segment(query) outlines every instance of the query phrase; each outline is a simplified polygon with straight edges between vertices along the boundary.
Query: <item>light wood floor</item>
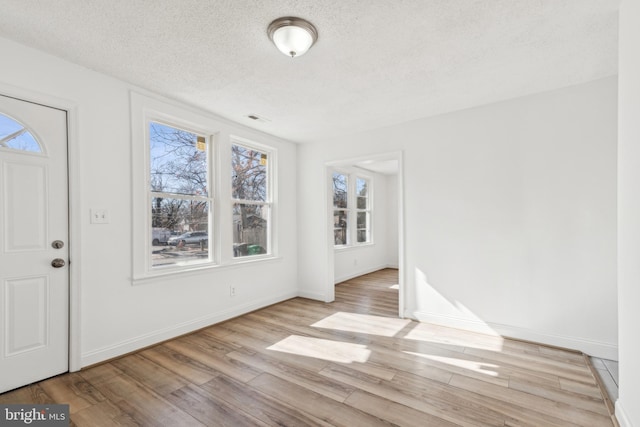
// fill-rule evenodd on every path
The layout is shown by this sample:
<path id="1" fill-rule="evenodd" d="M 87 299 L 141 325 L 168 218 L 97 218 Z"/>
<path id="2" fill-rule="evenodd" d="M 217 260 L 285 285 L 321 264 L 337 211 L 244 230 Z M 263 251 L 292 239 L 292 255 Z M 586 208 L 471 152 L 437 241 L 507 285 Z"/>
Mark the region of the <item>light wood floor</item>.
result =
<path id="1" fill-rule="evenodd" d="M 388 269 L 342 283 L 336 287 L 336 303 L 328 304 L 296 298 L 104 364 L 54 378 L 0 395 L 0 403 L 69 403 L 72 423 L 79 426 L 142 425 L 165 426 L 207 425 L 212 426 L 364 426 L 389 425 L 418 426 L 574 426 L 613 426 L 606 403 L 584 355 L 543 346 L 397 319 L 397 271 Z"/>

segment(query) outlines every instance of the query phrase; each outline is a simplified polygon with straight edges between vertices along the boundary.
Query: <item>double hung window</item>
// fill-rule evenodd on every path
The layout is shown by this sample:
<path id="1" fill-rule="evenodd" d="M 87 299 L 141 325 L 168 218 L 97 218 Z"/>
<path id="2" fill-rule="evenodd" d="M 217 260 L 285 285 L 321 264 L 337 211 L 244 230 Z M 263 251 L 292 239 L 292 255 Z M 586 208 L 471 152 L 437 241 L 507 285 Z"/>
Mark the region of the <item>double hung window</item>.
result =
<path id="1" fill-rule="evenodd" d="M 232 158 L 231 171 L 233 226 L 233 254 L 235 258 L 267 254 L 271 253 L 270 237 L 272 204 L 270 187 L 270 167 L 272 159 L 272 153 L 262 147 L 237 143 L 233 143 L 231 152 Z"/>
<path id="2" fill-rule="evenodd" d="M 333 203 L 334 243 L 336 247 L 342 247 L 367 243 L 371 243 L 371 220 L 372 212 L 370 179 L 355 175 L 336 171 L 332 173 L 333 193 Z"/>
<path id="3" fill-rule="evenodd" d="M 157 277 L 218 268 L 240 261 L 256 261 L 271 258 L 277 250 L 277 241 L 273 236 L 275 210 L 273 177 L 276 171 L 277 149 L 220 132 L 221 123 L 203 114 L 133 92 L 131 96 L 132 124 L 133 236 L 132 241 L 133 279 L 143 281 Z"/>

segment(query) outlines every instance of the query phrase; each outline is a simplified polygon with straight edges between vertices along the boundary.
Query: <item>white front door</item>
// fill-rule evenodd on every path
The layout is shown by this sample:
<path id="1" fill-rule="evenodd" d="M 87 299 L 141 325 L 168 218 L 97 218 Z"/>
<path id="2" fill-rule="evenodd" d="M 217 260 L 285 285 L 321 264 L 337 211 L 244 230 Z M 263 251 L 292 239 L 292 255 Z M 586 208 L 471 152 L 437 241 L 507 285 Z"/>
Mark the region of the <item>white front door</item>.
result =
<path id="1" fill-rule="evenodd" d="M 0 393 L 68 371 L 68 349 L 69 311 L 67 143 L 67 119 L 64 111 L 0 95 Z"/>

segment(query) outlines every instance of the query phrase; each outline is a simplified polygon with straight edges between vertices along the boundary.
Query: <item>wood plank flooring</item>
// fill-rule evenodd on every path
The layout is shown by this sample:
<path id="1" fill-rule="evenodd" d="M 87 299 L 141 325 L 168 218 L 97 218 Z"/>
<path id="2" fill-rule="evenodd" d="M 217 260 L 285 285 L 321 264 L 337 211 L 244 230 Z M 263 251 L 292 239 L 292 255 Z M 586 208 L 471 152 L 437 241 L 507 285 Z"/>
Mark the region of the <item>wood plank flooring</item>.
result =
<path id="1" fill-rule="evenodd" d="M 593 372 L 582 354 L 544 346 L 410 321 L 397 318 L 397 270 L 387 269 L 338 284 L 335 303 L 328 304 L 296 298 L 79 372 L 62 375 L 0 395 L 0 403 L 69 403 L 73 426 L 147 425 L 152 426 L 449 426 L 615 426 Z"/>

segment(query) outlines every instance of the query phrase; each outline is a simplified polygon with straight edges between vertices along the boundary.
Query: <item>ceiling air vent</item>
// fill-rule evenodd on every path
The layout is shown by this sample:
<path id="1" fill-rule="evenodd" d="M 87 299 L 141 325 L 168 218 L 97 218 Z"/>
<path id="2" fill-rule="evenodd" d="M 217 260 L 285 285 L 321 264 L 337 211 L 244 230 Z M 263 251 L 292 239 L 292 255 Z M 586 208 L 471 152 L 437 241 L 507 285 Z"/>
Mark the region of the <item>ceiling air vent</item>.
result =
<path id="1" fill-rule="evenodd" d="M 271 121 L 271 120 L 268 119 L 257 115 L 255 114 L 248 114 L 250 115 L 245 116 L 251 120 L 263 123 L 267 123 Z"/>

